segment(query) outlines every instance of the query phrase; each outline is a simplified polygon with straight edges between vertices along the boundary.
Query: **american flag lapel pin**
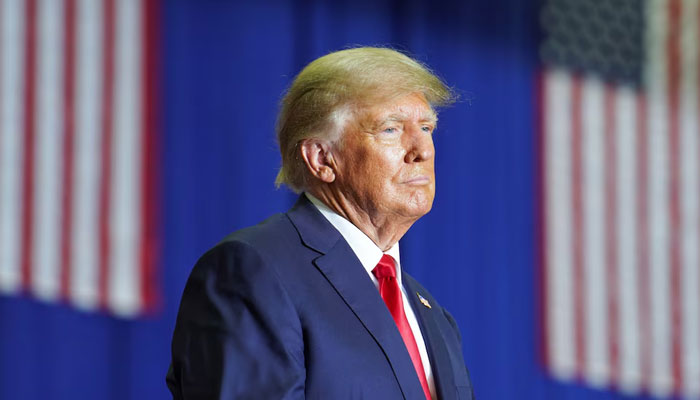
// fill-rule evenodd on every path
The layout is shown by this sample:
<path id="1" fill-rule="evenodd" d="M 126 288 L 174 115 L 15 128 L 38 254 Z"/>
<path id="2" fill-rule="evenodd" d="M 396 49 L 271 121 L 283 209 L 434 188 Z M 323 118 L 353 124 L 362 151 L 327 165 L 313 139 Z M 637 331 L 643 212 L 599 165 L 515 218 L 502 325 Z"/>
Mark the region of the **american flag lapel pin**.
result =
<path id="1" fill-rule="evenodd" d="M 421 303 L 426 307 L 430 309 L 432 308 L 430 304 L 427 299 L 424 298 L 420 293 L 416 292 L 417 295 Z"/>

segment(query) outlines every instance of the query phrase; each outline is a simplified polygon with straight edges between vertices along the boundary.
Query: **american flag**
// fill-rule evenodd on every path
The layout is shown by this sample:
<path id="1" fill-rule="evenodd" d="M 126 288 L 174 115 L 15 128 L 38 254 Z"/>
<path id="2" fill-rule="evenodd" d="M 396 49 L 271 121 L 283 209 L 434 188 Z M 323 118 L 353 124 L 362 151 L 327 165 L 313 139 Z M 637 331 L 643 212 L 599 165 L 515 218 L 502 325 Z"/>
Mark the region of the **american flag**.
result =
<path id="1" fill-rule="evenodd" d="M 659 396 L 678 395 L 700 398 L 700 146 L 698 56 L 700 46 L 699 9 L 697 0 L 593 1 L 549 0 L 542 12 L 544 39 L 541 52 L 545 63 L 541 77 L 541 140 L 543 195 L 543 346 L 547 368 L 556 377 L 568 380 L 577 379 L 601 387 L 613 387 L 630 393 L 645 392 Z"/>
<path id="2" fill-rule="evenodd" d="M 157 56 L 154 0 L 0 0 L 0 293 L 32 296 L 45 301 L 68 303 L 85 310 L 104 310 L 118 315 L 133 316 L 148 311 L 156 302 L 155 268 L 156 242 L 155 218 L 157 157 L 154 75 Z"/>
<path id="3" fill-rule="evenodd" d="M 543 348 L 546 367 L 554 377 L 632 393 L 646 393 L 661 397 L 673 395 L 700 398 L 700 117 L 699 90 L 700 8 L 697 0 L 606 0 L 546 0 L 541 13 L 543 66 L 540 76 L 541 195 L 543 280 L 542 284 Z"/>

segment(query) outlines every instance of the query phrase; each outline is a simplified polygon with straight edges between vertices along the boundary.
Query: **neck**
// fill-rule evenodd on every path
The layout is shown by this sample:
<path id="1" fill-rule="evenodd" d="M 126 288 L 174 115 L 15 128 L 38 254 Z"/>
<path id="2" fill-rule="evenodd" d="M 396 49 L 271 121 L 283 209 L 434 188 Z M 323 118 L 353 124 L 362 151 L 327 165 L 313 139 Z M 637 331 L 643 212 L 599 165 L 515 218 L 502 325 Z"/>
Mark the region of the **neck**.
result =
<path id="1" fill-rule="evenodd" d="M 322 187 L 309 190 L 310 193 L 333 211 L 349 221 L 359 229 L 366 235 L 383 251 L 389 250 L 393 245 L 397 243 L 415 221 L 415 219 L 411 219 L 403 218 L 392 215 L 387 215 L 375 209 L 367 209 L 368 207 L 364 207 L 337 192 Z"/>

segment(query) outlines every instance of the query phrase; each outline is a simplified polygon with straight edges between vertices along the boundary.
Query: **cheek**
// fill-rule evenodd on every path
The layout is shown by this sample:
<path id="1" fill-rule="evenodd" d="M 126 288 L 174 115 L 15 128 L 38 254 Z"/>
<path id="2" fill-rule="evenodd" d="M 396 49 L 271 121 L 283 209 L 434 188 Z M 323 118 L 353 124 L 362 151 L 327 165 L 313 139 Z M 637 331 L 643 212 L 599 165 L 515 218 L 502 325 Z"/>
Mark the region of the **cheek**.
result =
<path id="1" fill-rule="evenodd" d="M 399 146 L 395 146 L 387 150 L 383 155 L 383 157 L 388 164 L 393 165 L 399 166 L 403 165 L 406 155 L 406 151 L 403 147 Z"/>
<path id="2" fill-rule="evenodd" d="M 352 152 L 348 152 L 345 164 L 346 175 L 352 183 L 351 185 L 356 188 L 366 188 L 375 195 L 381 196 L 384 193 L 391 191 L 390 185 L 395 181 L 400 180 L 402 170 L 404 163 L 405 151 L 399 146 L 385 145 L 381 146 L 376 144 L 364 146 L 357 146 Z"/>
<path id="3" fill-rule="evenodd" d="M 383 179 L 382 171 L 386 171 L 386 166 L 382 164 L 367 151 L 357 151 L 345 159 L 343 173 L 346 187 L 359 193 L 365 193 L 361 196 L 373 195 L 371 194 L 382 191 L 380 189 Z"/>
<path id="4" fill-rule="evenodd" d="M 399 151 L 391 149 L 379 152 L 365 152 L 358 154 L 353 161 L 355 169 L 365 171 L 366 177 L 376 180 L 386 180 L 397 173 L 403 163 L 403 156 Z"/>

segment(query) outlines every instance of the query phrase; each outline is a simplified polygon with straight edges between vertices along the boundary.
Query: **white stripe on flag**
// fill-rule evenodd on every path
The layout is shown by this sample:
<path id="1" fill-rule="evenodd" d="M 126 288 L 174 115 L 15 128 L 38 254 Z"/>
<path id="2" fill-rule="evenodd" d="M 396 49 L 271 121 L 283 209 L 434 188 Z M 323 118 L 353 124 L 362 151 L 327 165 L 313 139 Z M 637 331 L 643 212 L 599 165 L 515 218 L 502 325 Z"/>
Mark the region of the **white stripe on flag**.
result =
<path id="1" fill-rule="evenodd" d="M 15 292 L 21 289 L 20 253 L 19 233 L 21 224 L 22 204 L 20 197 L 22 192 L 23 132 L 23 121 L 22 106 L 24 102 L 23 84 L 24 80 L 24 65 L 25 9 L 23 0 L 6 0 L 0 3 L 0 62 L 0 262 L 0 289 L 4 292 Z"/>
<path id="2" fill-rule="evenodd" d="M 682 352 L 683 390 L 687 396 L 700 396 L 700 278 L 699 273 L 700 257 L 698 253 L 700 213 L 698 209 L 700 189 L 698 182 L 699 172 L 698 153 L 700 146 L 698 139 L 699 128 L 698 123 L 698 50 L 698 2 L 694 0 L 684 0 L 681 16 L 681 59 L 680 140 L 681 172 L 680 183 L 682 250 L 683 248 L 681 273 L 682 313 Z"/>
<path id="3" fill-rule="evenodd" d="M 51 300 L 58 297 L 60 286 L 60 222 L 62 194 L 61 190 L 63 143 L 62 98 L 63 11 L 62 2 L 51 0 L 40 0 L 38 4 L 37 67 L 37 92 L 34 118 L 36 122 L 34 197 L 33 256 L 32 284 L 34 293 L 40 298 Z"/>
<path id="4" fill-rule="evenodd" d="M 571 77 L 565 71 L 553 71 L 544 73 L 543 84 L 545 102 L 544 107 L 546 118 L 544 122 L 546 149 L 544 153 L 545 160 L 547 216 L 546 234 L 548 239 L 546 274 L 547 290 L 546 318 L 549 335 L 548 350 L 552 374 L 563 379 L 570 379 L 576 374 L 575 333 L 573 287 L 572 213 L 571 184 L 571 122 L 572 118 L 571 89 Z"/>
<path id="5" fill-rule="evenodd" d="M 617 159 L 617 201 L 614 212 L 618 228 L 616 238 L 610 238 L 609 243 L 618 246 L 618 257 L 619 275 L 617 288 L 610 288 L 613 294 L 618 294 L 620 308 L 618 332 L 619 354 L 619 386 L 621 390 L 630 393 L 638 392 L 641 387 L 641 370 L 639 320 L 637 281 L 637 250 L 635 240 L 637 225 L 636 195 L 637 191 L 636 178 L 636 137 L 638 128 L 636 122 L 636 93 L 630 87 L 620 87 L 616 94 L 616 114 L 615 124 Z"/>
<path id="6" fill-rule="evenodd" d="M 89 309 L 97 307 L 99 299 L 98 288 L 98 221 L 98 217 L 99 159 L 101 144 L 100 123 L 101 119 L 102 77 L 102 2 L 90 0 L 77 0 L 76 5 L 77 42 L 76 51 L 76 109 L 74 197 L 72 214 L 74 219 L 72 225 L 74 229 L 71 241 L 73 260 L 70 270 L 71 282 L 70 292 L 72 300 L 78 307 Z"/>
<path id="7" fill-rule="evenodd" d="M 582 88 L 582 161 L 583 181 L 582 179 L 584 212 L 583 226 L 584 253 L 585 329 L 586 348 L 584 374 L 589 382 L 597 386 L 605 386 L 609 377 L 608 343 L 607 339 L 608 325 L 607 291 L 605 247 L 606 238 L 605 223 L 605 145 L 605 89 L 603 83 L 595 78 L 585 78 Z"/>
<path id="8" fill-rule="evenodd" d="M 140 216 L 141 186 L 141 137 L 142 133 L 141 118 L 141 78 L 142 8 L 139 0 L 124 0 L 116 3 L 116 51 L 114 121 L 112 149 L 113 153 L 111 213 L 110 218 L 111 236 L 108 289 L 109 303 L 112 310 L 119 314 L 133 314 L 142 307 L 140 293 L 141 285 L 139 247 L 141 236 Z"/>
<path id="9" fill-rule="evenodd" d="M 653 394 L 659 396 L 669 395 L 673 388 L 671 354 L 670 277 L 671 271 L 669 261 L 669 197 L 668 122 L 666 46 L 668 12 L 666 0 L 650 0 L 647 12 L 648 30 L 649 34 L 647 72 L 649 121 L 648 186 L 649 225 L 650 239 L 649 243 L 650 275 L 650 310 L 644 310 L 650 313 L 651 331 L 651 360 L 650 389 Z"/>

